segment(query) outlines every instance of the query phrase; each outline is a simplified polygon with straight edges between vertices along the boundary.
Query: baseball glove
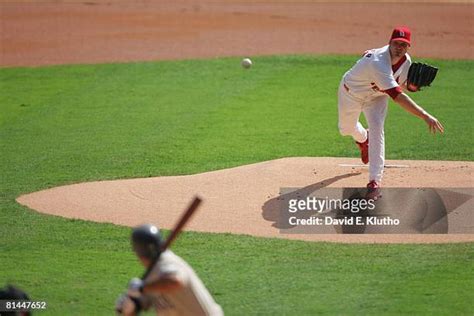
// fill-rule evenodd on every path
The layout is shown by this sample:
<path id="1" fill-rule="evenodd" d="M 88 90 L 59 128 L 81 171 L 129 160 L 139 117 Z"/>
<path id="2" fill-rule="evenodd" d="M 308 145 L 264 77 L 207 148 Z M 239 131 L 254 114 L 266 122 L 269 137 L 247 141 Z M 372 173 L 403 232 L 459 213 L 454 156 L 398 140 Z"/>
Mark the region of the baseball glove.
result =
<path id="1" fill-rule="evenodd" d="M 423 87 L 428 86 L 432 83 L 435 78 L 438 71 L 438 68 L 432 66 L 427 64 L 415 62 L 410 66 L 407 79 L 407 86 L 410 91 L 419 91 Z"/>

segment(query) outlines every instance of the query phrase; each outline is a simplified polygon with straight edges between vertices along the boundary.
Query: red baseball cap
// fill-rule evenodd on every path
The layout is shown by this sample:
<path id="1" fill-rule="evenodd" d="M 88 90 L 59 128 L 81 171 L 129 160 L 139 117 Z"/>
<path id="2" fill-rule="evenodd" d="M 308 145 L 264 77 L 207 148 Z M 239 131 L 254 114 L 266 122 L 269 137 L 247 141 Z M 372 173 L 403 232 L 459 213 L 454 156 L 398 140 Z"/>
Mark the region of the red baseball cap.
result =
<path id="1" fill-rule="evenodd" d="M 393 30 L 392 35 L 390 39 L 390 41 L 395 40 L 405 42 L 411 45 L 411 32 L 409 28 L 407 27 L 401 26 L 403 27 L 397 27 Z"/>

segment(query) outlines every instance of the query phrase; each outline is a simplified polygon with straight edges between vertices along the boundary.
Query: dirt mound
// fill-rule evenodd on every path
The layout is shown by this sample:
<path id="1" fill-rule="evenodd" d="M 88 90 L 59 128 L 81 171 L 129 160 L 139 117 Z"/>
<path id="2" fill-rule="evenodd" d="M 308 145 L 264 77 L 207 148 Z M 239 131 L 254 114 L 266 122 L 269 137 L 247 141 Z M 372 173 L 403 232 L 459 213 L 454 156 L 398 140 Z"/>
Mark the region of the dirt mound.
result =
<path id="1" fill-rule="evenodd" d="M 334 226 L 328 233 L 300 234 L 289 231 L 281 231 L 278 222 L 280 207 L 288 196 L 282 195 L 282 188 L 297 188 L 298 193 L 311 193 L 323 188 L 336 188 L 359 187 L 366 185 L 368 169 L 356 159 L 346 158 L 285 158 L 232 168 L 192 175 L 91 182 L 63 186 L 20 196 L 18 202 L 40 212 L 67 217 L 132 226 L 151 221 L 164 228 L 171 228 L 193 195 L 197 194 L 204 198 L 204 204 L 187 228 L 194 231 L 243 234 L 314 241 L 389 243 L 410 243 L 474 241 L 474 234 L 464 234 L 473 231 L 474 225 L 472 197 L 459 192 L 459 188 L 473 188 L 474 162 L 403 161 L 388 161 L 384 181 L 384 187 L 412 188 L 443 187 L 442 194 L 447 209 L 446 220 L 450 222 L 448 234 L 343 234 Z"/>

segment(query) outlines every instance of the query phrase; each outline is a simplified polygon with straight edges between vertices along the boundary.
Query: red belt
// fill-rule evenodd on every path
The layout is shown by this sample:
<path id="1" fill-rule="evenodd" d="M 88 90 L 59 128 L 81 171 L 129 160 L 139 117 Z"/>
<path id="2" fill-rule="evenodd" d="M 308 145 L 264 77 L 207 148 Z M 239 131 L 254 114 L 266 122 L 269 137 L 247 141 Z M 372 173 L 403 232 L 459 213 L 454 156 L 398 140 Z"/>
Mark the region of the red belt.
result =
<path id="1" fill-rule="evenodd" d="M 349 92 L 349 87 L 344 83 L 343 85 L 346 91 Z"/>

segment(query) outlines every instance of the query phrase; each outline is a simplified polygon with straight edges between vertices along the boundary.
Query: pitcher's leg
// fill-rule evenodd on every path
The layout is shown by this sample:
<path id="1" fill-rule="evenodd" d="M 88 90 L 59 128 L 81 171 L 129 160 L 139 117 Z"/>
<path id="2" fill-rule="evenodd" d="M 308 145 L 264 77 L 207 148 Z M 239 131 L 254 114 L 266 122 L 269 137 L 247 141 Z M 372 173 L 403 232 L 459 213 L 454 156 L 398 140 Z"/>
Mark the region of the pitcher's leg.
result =
<path id="1" fill-rule="evenodd" d="M 361 143 L 365 142 L 367 138 L 367 134 L 366 130 L 359 121 L 359 118 L 362 111 L 362 107 L 361 103 L 351 98 L 344 89 L 340 87 L 338 94 L 338 125 L 341 135 L 346 136 L 352 136 L 354 140 Z"/>
<path id="2" fill-rule="evenodd" d="M 369 129 L 369 181 L 375 180 L 378 184 L 381 182 L 383 175 L 385 156 L 384 127 L 384 123 L 387 112 L 388 104 L 388 97 L 383 96 L 375 99 L 363 110 L 368 123 Z"/>

